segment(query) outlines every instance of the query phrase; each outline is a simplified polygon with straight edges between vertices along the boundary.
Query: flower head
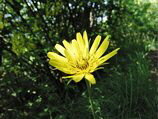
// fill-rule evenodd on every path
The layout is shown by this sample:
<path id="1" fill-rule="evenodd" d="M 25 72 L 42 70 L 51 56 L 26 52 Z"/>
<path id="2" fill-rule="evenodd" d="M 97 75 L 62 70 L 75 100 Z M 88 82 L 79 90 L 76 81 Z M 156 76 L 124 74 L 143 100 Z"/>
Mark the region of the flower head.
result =
<path id="1" fill-rule="evenodd" d="M 65 40 L 64 39 L 63 44 L 64 46 L 57 44 L 55 46 L 56 50 L 60 53 L 60 55 L 54 52 L 48 52 L 48 54 L 47 54 L 50 59 L 49 62 L 49 64 L 55 67 L 59 70 L 65 73 L 70 75 L 71 76 L 66 76 L 62 78 L 70 78 L 76 82 L 78 82 L 82 80 L 84 78 L 89 81 L 90 84 L 95 84 L 96 82 L 95 78 L 94 77 L 91 73 L 98 69 L 102 65 L 110 58 L 116 54 L 119 49 L 119 47 L 108 54 L 104 56 L 102 56 L 107 49 L 109 44 L 109 37 L 108 35 L 100 45 L 101 40 L 101 36 L 99 34 L 95 39 L 90 49 L 89 44 L 88 37 L 86 31 L 84 31 L 83 36 L 79 33 L 76 34 L 76 39 L 73 39 L 70 43 Z"/>

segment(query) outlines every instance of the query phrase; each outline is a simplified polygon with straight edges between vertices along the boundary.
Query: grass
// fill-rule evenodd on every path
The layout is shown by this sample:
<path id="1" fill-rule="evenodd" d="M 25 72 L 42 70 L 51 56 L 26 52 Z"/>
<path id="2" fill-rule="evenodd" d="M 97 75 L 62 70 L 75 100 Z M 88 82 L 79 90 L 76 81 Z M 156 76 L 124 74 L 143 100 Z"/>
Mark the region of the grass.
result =
<path id="1" fill-rule="evenodd" d="M 157 85 L 156 80 L 149 79 L 151 78 L 151 72 L 150 74 L 151 66 L 150 68 L 151 61 L 147 58 L 147 54 L 149 49 L 147 50 L 146 46 L 146 42 L 139 42 L 138 38 L 133 37 L 133 39 L 128 41 L 124 45 L 122 44 L 121 46 L 126 46 L 121 48 L 125 53 L 125 51 L 129 51 L 125 55 L 120 52 L 116 58 L 112 61 L 114 62 L 113 67 L 110 68 L 110 66 L 105 67 L 105 68 L 104 72 L 102 72 L 105 78 L 101 79 L 99 83 L 94 87 L 98 87 L 100 88 L 98 92 L 96 92 L 95 96 L 93 97 L 105 97 L 96 99 L 100 103 L 103 116 L 104 114 L 103 118 L 114 119 L 154 119 L 158 115 L 156 114 L 157 106 L 156 108 L 157 101 L 156 97 L 157 93 Z M 143 38 L 145 38 L 144 35 Z M 101 93 L 99 93 L 100 90 Z"/>

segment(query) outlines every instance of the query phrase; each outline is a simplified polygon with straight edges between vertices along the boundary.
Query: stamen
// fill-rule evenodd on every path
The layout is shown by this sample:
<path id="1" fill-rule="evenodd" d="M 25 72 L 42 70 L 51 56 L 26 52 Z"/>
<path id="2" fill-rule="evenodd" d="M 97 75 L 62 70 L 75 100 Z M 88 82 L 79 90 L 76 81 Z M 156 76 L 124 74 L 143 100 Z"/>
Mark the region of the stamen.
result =
<path id="1" fill-rule="evenodd" d="M 89 66 L 88 60 L 86 59 L 82 59 L 81 61 L 76 63 L 76 68 L 83 70 L 88 68 L 87 67 Z"/>

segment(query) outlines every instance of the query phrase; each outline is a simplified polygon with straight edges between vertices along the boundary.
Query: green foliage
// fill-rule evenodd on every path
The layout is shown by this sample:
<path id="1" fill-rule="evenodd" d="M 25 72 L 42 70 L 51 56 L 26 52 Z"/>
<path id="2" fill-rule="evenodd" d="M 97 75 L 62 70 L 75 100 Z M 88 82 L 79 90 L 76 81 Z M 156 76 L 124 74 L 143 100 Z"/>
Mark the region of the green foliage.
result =
<path id="1" fill-rule="evenodd" d="M 33 45 L 33 41 L 30 41 L 33 39 L 29 37 L 27 38 L 23 35 L 17 32 L 18 33 L 13 33 L 12 42 L 11 41 L 12 45 L 12 51 L 16 53 L 18 55 L 23 54 L 30 51 L 30 50 L 34 50 L 36 48 L 34 44 Z"/>
<path id="2" fill-rule="evenodd" d="M 92 117 L 88 101 L 85 81 L 82 81 L 77 84 L 72 81 L 67 86 L 67 80 L 61 80 L 61 78 L 64 74 L 56 70 L 48 64 L 47 53 L 48 51 L 52 51 L 55 44 L 60 42 L 64 39 L 69 41 L 75 37 L 75 33 L 87 30 L 90 40 L 93 40 L 94 37 L 99 34 L 104 37 L 109 33 L 111 36 L 111 46 L 109 51 L 117 47 L 121 48 L 118 55 L 109 61 L 104 70 L 100 70 L 94 73 L 97 80 L 97 84 L 92 86 L 93 92 L 92 96 L 96 114 L 98 119 L 140 119 L 154 119 L 156 116 L 156 105 L 158 100 L 156 99 L 157 91 L 156 93 L 157 80 L 152 78 L 151 69 L 151 61 L 147 58 L 149 51 L 158 49 L 157 44 L 158 21 L 157 12 L 158 8 L 157 4 L 150 3 L 141 1 L 137 3 L 135 0 L 91 0 L 87 1 L 83 0 L 23 0 L 0 0 L 0 107 L 1 109 L 0 118 L 9 119 L 13 118 L 18 119 L 26 118 L 35 119 L 41 119 L 45 118 L 56 119 L 91 119 Z"/>

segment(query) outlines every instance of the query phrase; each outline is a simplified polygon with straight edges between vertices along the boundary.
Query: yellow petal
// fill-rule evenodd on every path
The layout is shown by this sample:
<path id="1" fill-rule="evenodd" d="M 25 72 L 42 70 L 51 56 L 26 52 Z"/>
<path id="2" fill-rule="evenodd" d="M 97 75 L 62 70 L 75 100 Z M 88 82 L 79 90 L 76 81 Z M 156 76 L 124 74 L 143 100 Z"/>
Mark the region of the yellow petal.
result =
<path id="1" fill-rule="evenodd" d="M 83 35 L 84 43 L 85 41 L 85 46 L 89 51 L 89 45 L 87 33 L 88 32 L 84 31 Z"/>
<path id="2" fill-rule="evenodd" d="M 54 59 L 55 60 L 63 63 L 67 63 L 67 59 L 65 57 L 61 56 L 56 53 L 52 52 L 48 52 L 47 55 L 50 59 Z"/>
<path id="3" fill-rule="evenodd" d="M 83 56 L 86 60 L 88 57 L 89 49 L 89 45 L 87 33 L 88 32 L 84 31 L 83 35 L 84 45 L 85 43 L 84 47 L 84 51 Z"/>
<path id="4" fill-rule="evenodd" d="M 72 80 L 75 80 L 73 81 L 78 82 L 82 80 L 84 76 L 84 74 L 76 74 L 78 75 L 66 76 L 61 78 L 72 78 Z"/>
<path id="5" fill-rule="evenodd" d="M 58 44 L 55 45 L 56 50 L 62 54 L 64 56 L 65 56 L 65 52 L 64 54 L 65 48 L 64 47 Z"/>
<path id="6" fill-rule="evenodd" d="M 68 67 L 68 65 L 69 67 L 68 62 L 66 58 L 59 55 L 53 52 L 48 52 L 48 54 L 47 54 L 50 59 L 49 62 L 49 64 L 64 72 L 69 74 L 73 74 L 73 72 L 69 71 Z"/>
<path id="7" fill-rule="evenodd" d="M 59 70 L 67 74 L 74 74 L 75 73 L 72 69 L 71 71 L 68 64 L 59 62 L 54 60 L 50 60 L 49 63 L 51 65 L 55 67 Z"/>
<path id="8" fill-rule="evenodd" d="M 98 58 L 102 56 L 107 49 L 109 44 L 109 36 L 107 36 L 98 49 L 95 54 L 96 58 Z"/>
<path id="9" fill-rule="evenodd" d="M 91 84 L 96 84 L 96 81 L 93 75 L 91 74 L 86 74 L 85 76 L 85 80 L 86 78 L 90 83 Z"/>
<path id="10" fill-rule="evenodd" d="M 76 36 L 77 41 L 81 51 L 82 53 L 84 50 L 84 42 L 81 34 L 79 33 L 77 33 Z"/>
<path id="11" fill-rule="evenodd" d="M 64 52 L 66 57 L 70 62 L 74 62 L 75 60 L 72 54 L 73 53 L 68 52 L 68 50 L 64 50 L 66 51 Z"/>
<path id="12" fill-rule="evenodd" d="M 72 77 L 72 81 L 73 80 L 76 82 L 78 82 L 82 80 L 84 76 L 84 74 L 79 74 L 81 75 L 74 75 L 76 76 Z"/>
<path id="13" fill-rule="evenodd" d="M 70 43 L 69 43 L 65 40 L 63 40 L 63 44 L 64 46 L 67 50 L 71 49 Z"/>
<path id="14" fill-rule="evenodd" d="M 75 62 L 74 54 L 73 53 L 71 44 L 69 43 L 65 40 L 63 42 L 64 46 L 66 49 L 64 51 L 65 56 L 68 60 L 69 58 L 69 61 Z"/>
<path id="15" fill-rule="evenodd" d="M 50 59 L 52 60 L 49 60 L 49 64 L 55 67 L 60 67 L 65 68 L 63 67 L 67 68 L 68 67 L 67 63 L 62 63 L 58 61 L 54 60 Z"/>
<path id="16" fill-rule="evenodd" d="M 97 47 L 98 48 L 101 38 L 101 36 L 99 34 L 95 39 L 94 43 L 93 43 L 91 48 L 90 51 L 90 55 L 91 55 L 95 52 L 96 52 Z"/>
<path id="17" fill-rule="evenodd" d="M 99 65 L 100 65 L 109 59 L 113 56 L 117 54 L 117 51 L 121 48 L 118 48 L 114 50 L 108 54 L 104 56 L 99 59 Z"/>
<path id="18" fill-rule="evenodd" d="M 81 57 L 81 54 L 79 46 L 76 40 L 72 40 L 72 50 L 74 53 L 76 57 L 77 58 Z"/>

